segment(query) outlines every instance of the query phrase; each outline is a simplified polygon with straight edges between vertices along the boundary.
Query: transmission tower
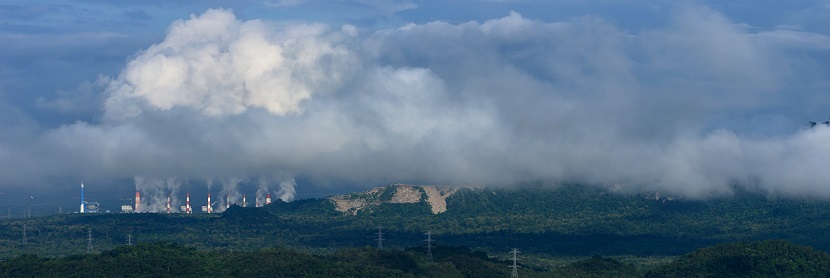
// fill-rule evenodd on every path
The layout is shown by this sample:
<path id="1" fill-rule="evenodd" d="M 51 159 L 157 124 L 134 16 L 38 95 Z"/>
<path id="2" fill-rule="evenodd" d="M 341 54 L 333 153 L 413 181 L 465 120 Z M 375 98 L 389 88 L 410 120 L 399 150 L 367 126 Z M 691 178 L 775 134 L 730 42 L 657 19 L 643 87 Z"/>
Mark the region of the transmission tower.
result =
<path id="1" fill-rule="evenodd" d="M 431 231 L 427 231 L 426 235 L 429 237 L 425 240 L 427 243 L 427 261 L 431 263 L 432 261 L 433 263 L 433 259 L 432 248 L 435 247 L 431 245 L 432 241 L 434 241 L 431 237 Z"/>
<path id="2" fill-rule="evenodd" d="M 383 235 L 382 228 L 383 227 L 379 226 L 377 236 L 378 236 L 376 239 L 378 242 L 377 246 L 378 250 L 383 250 Z"/>
<path id="3" fill-rule="evenodd" d="M 59 214 L 62 214 L 62 206 L 59 206 Z"/>
<path id="4" fill-rule="evenodd" d="M 520 267 L 517 263 L 518 257 L 517 259 L 517 254 L 520 253 L 517 248 L 513 248 L 511 252 L 512 253 L 512 257 L 513 258 L 509 259 L 513 261 L 513 264 L 511 266 L 507 266 L 512 268 L 512 272 L 511 277 L 514 278 L 518 278 L 518 267 Z"/>
<path id="5" fill-rule="evenodd" d="M 92 240 L 92 235 L 91 228 L 89 228 L 88 231 L 88 239 L 87 250 L 88 252 L 92 252 L 93 251 Z"/>
<path id="6" fill-rule="evenodd" d="M 27 235 L 26 226 L 24 223 L 23 228 L 23 234 L 22 232 L 23 238 L 23 243 L 27 243 Z"/>
<path id="7" fill-rule="evenodd" d="M 131 234 L 128 234 L 128 244 L 126 245 L 132 245 L 132 238 Z"/>

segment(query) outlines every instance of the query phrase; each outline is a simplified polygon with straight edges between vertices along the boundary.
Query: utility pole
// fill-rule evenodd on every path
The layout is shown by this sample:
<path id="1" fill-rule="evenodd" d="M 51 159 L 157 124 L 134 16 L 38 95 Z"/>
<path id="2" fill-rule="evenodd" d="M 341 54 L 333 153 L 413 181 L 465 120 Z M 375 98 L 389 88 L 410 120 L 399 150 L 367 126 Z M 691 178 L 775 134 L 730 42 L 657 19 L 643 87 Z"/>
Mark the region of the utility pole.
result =
<path id="1" fill-rule="evenodd" d="M 431 239 L 431 231 L 427 231 L 426 235 L 429 237 L 425 240 L 427 243 L 427 261 L 431 263 L 433 262 L 433 257 L 432 250 L 433 246 L 430 244 L 435 240 Z"/>
<path id="2" fill-rule="evenodd" d="M 513 248 L 511 252 L 512 253 L 512 257 L 513 258 L 509 259 L 513 261 L 513 264 L 511 266 L 507 266 L 512 268 L 512 272 L 511 277 L 514 278 L 518 278 L 518 267 L 520 267 L 517 263 L 518 257 L 517 259 L 517 254 L 520 253 L 517 248 Z"/>
<path id="3" fill-rule="evenodd" d="M 92 252 L 93 251 L 92 240 L 92 235 L 91 228 L 89 228 L 88 231 L 88 239 L 87 250 L 88 252 Z"/>
<path id="4" fill-rule="evenodd" d="M 378 250 L 383 250 L 383 245 L 382 241 L 384 240 L 382 236 L 383 236 L 382 228 L 383 227 L 379 226 L 377 236 L 378 236 L 376 240 L 378 241 L 378 245 L 377 246 Z"/>
<path id="5" fill-rule="evenodd" d="M 24 224 L 23 227 L 23 242 L 24 244 L 27 243 L 27 237 L 26 224 Z"/>

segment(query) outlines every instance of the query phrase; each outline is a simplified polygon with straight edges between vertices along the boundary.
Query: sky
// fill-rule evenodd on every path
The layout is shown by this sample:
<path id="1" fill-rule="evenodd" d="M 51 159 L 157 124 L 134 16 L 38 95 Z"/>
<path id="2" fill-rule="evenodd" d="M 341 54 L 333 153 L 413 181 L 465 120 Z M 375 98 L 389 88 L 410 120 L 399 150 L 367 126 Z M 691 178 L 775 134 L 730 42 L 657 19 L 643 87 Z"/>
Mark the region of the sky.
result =
<path id="1" fill-rule="evenodd" d="M 830 199 L 830 128 L 819 124 L 830 117 L 830 1 L 460 0 L 456 1 L 302 0 L 233 1 L 9 1 L 0 4 L 0 187 L 0 191 L 75 191 L 79 181 L 120 190 L 114 196 L 129 197 L 133 189 L 155 194 L 157 199 L 199 187 L 238 201 L 241 193 L 270 193 L 285 200 L 355 191 L 392 183 L 509 186 L 524 182 L 575 182 L 703 199 L 731 194 L 736 186 L 776 196 Z"/>

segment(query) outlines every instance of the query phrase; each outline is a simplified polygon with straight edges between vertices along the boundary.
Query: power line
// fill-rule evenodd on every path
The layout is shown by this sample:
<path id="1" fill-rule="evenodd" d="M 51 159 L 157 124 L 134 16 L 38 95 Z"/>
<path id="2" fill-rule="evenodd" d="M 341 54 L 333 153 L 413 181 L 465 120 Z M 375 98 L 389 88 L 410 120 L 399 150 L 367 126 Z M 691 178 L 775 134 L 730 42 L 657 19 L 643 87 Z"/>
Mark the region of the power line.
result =
<path id="1" fill-rule="evenodd" d="M 435 247 L 431 245 L 432 241 L 434 241 L 431 237 L 431 231 L 427 231 L 426 235 L 429 237 L 425 240 L 427 243 L 427 261 L 431 263 L 432 261 L 433 263 L 433 259 L 432 248 Z"/>
<path id="2" fill-rule="evenodd" d="M 509 259 L 513 261 L 513 264 L 511 266 L 507 266 L 512 268 L 512 272 L 511 277 L 514 278 L 518 278 L 518 267 L 520 267 L 517 263 L 518 257 L 517 259 L 517 254 L 520 253 L 517 248 L 513 248 L 511 252 L 512 253 L 512 257 L 513 258 Z"/>
<path id="3" fill-rule="evenodd" d="M 378 242 L 377 246 L 378 250 L 383 250 L 383 245 L 382 241 L 384 240 L 383 237 L 382 227 L 380 225 L 378 228 L 377 239 L 376 239 Z"/>

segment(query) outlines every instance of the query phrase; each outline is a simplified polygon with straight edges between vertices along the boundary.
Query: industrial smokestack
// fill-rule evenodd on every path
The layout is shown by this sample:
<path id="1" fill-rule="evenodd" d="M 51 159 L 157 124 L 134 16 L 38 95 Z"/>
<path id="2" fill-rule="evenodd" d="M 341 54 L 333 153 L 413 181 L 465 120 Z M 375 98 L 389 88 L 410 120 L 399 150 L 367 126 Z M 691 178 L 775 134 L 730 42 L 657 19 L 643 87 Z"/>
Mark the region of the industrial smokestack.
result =
<path id="1" fill-rule="evenodd" d="M 246 198 L 245 192 L 244 194 L 243 192 L 243 198 L 242 205 L 243 209 L 245 207 L 247 207 Z"/>
<path id="2" fill-rule="evenodd" d="M 271 195 L 269 192 L 266 196 L 265 204 L 267 205 L 271 203 Z"/>
<path id="3" fill-rule="evenodd" d="M 170 214 L 171 212 L 171 207 L 170 196 L 168 193 L 167 200 L 167 213 Z"/>
<path id="4" fill-rule="evenodd" d="M 207 198 L 207 213 L 212 213 L 211 201 L 211 197 L 209 192 Z"/>
<path id="5" fill-rule="evenodd" d="M 135 202 L 135 213 L 139 213 L 140 211 L 140 192 L 137 191 L 136 193 Z"/>
<path id="6" fill-rule="evenodd" d="M 186 206 L 185 211 L 187 214 L 191 214 L 192 213 L 190 203 L 190 198 L 189 193 L 186 193 Z"/>
<path id="7" fill-rule="evenodd" d="M 226 208 L 225 208 L 226 210 L 230 207 L 229 196 L 230 195 L 226 194 Z"/>
<path id="8" fill-rule="evenodd" d="M 81 188 L 80 203 L 80 213 L 85 213 L 85 207 L 84 190 L 84 184 L 82 180 L 81 184 Z"/>

